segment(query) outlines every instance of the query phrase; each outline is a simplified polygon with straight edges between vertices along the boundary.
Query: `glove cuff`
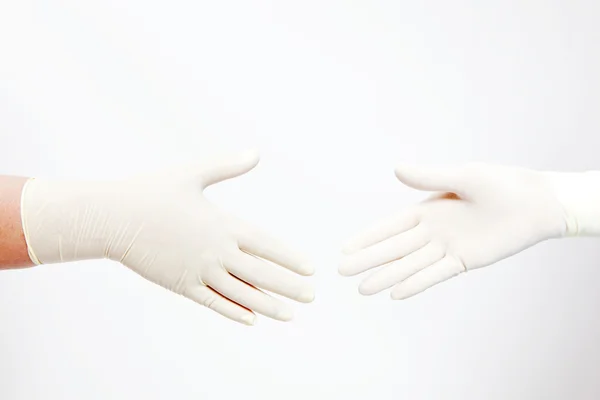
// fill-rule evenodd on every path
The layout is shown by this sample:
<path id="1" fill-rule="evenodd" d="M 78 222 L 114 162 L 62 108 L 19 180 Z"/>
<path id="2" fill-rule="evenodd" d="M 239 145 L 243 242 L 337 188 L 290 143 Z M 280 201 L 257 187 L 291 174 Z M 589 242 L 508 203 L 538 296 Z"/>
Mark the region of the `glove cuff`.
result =
<path id="1" fill-rule="evenodd" d="M 69 182 L 49 181 L 41 179 L 29 179 L 24 187 L 21 196 L 21 217 L 23 230 L 30 258 L 36 265 L 76 261 L 80 260 L 105 258 L 107 252 L 110 248 L 112 234 L 115 230 L 111 210 L 116 209 L 118 201 L 110 198 L 110 194 L 101 183 L 83 182 Z M 114 206 L 109 210 L 106 206 Z"/>
<path id="2" fill-rule="evenodd" d="M 32 241 L 30 237 L 29 229 L 28 214 L 26 211 L 25 201 L 27 194 L 27 190 L 35 178 L 29 178 L 25 183 L 22 189 L 21 196 L 20 206 L 21 218 L 22 229 L 27 247 L 28 254 L 31 261 L 36 265 L 42 264 L 41 262 L 33 250 Z"/>
<path id="3" fill-rule="evenodd" d="M 576 173 L 554 172 L 547 173 L 548 178 L 559 202 L 563 207 L 566 226 L 565 236 L 569 237 L 578 236 L 600 236 L 600 171 L 589 171 Z"/>

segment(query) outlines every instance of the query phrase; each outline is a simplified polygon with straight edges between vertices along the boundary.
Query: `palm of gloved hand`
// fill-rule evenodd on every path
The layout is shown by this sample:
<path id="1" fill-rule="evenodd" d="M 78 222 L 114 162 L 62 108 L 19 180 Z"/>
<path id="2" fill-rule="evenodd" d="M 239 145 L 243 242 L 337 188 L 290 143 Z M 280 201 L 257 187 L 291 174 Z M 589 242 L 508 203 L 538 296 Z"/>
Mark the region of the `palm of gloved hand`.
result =
<path id="1" fill-rule="evenodd" d="M 382 266 L 363 280 L 359 288 L 360 292 L 366 295 L 374 294 L 392 287 L 391 296 L 395 299 L 407 298 L 464 271 L 489 265 L 519 252 L 541 241 L 563 235 L 566 227 L 562 208 L 555 196 L 551 185 L 542 173 L 520 168 L 475 164 L 457 168 L 433 169 L 402 167 L 395 171 L 400 181 L 415 189 L 438 192 L 427 200 L 374 226 L 352 240 L 344 249 L 345 255 L 339 269 L 341 275 L 353 275 Z"/>
<path id="2" fill-rule="evenodd" d="M 251 310 L 275 319 L 286 321 L 293 317 L 289 305 L 259 289 L 266 290 L 300 302 L 311 302 L 315 296 L 313 290 L 300 275 L 312 275 L 313 269 L 302 255 L 261 231 L 238 219 L 223 212 L 205 198 L 202 191 L 209 185 L 240 175 L 254 168 L 258 161 L 257 153 L 244 153 L 225 159 L 213 160 L 199 166 L 175 169 L 128 180 L 112 193 L 120 192 L 117 206 L 108 201 L 112 218 L 123 225 L 116 229 L 112 227 L 111 243 L 106 257 L 120 262 L 149 280 L 206 306 L 233 320 L 252 325 L 254 316 Z"/>

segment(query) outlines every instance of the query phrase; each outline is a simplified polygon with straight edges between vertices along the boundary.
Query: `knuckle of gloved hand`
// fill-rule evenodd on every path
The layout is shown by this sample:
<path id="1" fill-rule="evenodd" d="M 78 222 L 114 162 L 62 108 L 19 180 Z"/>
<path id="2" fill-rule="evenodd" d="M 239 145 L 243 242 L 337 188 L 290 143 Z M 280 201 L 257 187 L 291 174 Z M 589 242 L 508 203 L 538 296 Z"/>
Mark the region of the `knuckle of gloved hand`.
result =
<path id="1" fill-rule="evenodd" d="M 204 251 L 196 256 L 193 262 L 197 265 L 200 270 L 204 274 L 205 271 L 214 271 L 215 268 L 222 268 L 223 264 L 221 258 L 214 251 L 210 250 L 208 251 Z"/>

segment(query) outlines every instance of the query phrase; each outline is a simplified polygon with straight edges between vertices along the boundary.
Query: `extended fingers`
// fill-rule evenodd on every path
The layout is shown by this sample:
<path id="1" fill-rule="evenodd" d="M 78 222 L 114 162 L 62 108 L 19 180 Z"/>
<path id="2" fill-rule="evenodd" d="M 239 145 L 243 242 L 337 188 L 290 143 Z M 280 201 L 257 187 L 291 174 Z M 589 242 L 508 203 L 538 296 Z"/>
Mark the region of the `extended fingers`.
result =
<path id="1" fill-rule="evenodd" d="M 445 254 L 445 250 L 443 246 L 437 243 L 431 243 L 399 260 L 384 266 L 370 275 L 360 284 L 359 289 L 360 293 L 364 295 L 370 295 L 378 293 L 383 290 L 391 288 L 391 287 L 443 258 Z"/>
<path id="2" fill-rule="evenodd" d="M 199 285 L 185 293 L 186 297 L 217 312 L 225 317 L 237 322 L 247 325 L 253 325 L 255 320 L 255 315 L 249 310 L 229 300 L 207 286 Z"/>
<path id="3" fill-rule="evenodd" d="M 358 274 L 368 270 L 402 258 L 426 245 L 429 239 L 424 228 L 420 224 L 416 227 L 359 251 L 353 254 L 343 257 L 338 270 L 341 275 L 350 276 Z"/>
<path id="4" fill-rule="evenodd" d="M 343 247 L 342 251 L 346 254 L 351 254 L 378 243 L 384 240 L 413 228 L 419 223 L 419 216 L 415 207 L 407 212 L 405 211 L 377 222 L 347 242 Z"/>
<path id="5" fill-rule="evenodd" d="M 407 298 L 415 295 L 435 285 L 445 281 L 465 271 L 464 265 L 456 257 L 447 256 L 430 266 L 416 273 L 394 286 L 391 292 L 392 299 L 398 300 Z"/>
<path id="6" fill-rule="evenodd" d="M 238 221 L 238 233 L 237 238 L 239 248 L 247 253 L 260 257 L 286 268 L 301 275 L 307 276 L 315 274 L 314 266 L 310 263 L 305 255 L 298 251 L 290 247 L 281 241 L 262 231 Z"/>
<path id="7" fill-rule="evenodd" d="M 402 165 L 396 167 L 395 172 L 397 178 L 406 185 L 417 190 L 430 191 L 435 191 L 448 192 L 460 194 L 463 193 L 468 181 L 464 171 L 464 167 L 448 166 L 428 166 Z"/>
<path id="8" fill-rule="evenodd" d="M 254 286 L 286 297 L 291 299 L 305 303 L 311 302 L 314 298 L 314 289 L 306 282 L 304 278 L 278 266 L 241 251 L 237 251 L 224 259 L 224 267 L 232 274 L 238 278 Z"/>
<path id="9" fill-rule="evenodd" d="M 209 273 L 202 277 L 204 282 L 214 290 L 230 300 L 256 312 L 271 318 L 283 321 L 288 321 L 292 319 L 293 315 L 292 310 L 283 302 L 253 287 L 233 276 L 221 266 L 217 267 L 211 268 Z"/>

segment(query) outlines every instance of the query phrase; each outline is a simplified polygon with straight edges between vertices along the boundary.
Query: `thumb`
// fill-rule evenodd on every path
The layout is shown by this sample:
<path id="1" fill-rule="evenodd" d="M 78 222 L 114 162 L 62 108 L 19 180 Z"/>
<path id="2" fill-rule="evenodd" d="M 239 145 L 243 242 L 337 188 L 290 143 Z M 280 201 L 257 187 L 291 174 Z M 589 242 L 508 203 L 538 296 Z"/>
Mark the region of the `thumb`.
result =
<path id="1" fill-rule="evenodd" d="M 242 175 L 253 169 L 259 163 L 259 153 L 255 150 L 247 150 L 227 155 L 208 161 L 203 167 L 200 172 L 201 185 L 205 188 L 216 183 Z"/>
<path id="2" fill-rule="evenodd" d="M 450 192 L 458 194 L 463 193 L 465 179 L 461 171 L 455 167 L 428 167 L 403 165 L 396 167 L 395 172 L 396 177 L 403 183 L 408 186 L 415 189 L 425 191 L 437 191 Z"/>

